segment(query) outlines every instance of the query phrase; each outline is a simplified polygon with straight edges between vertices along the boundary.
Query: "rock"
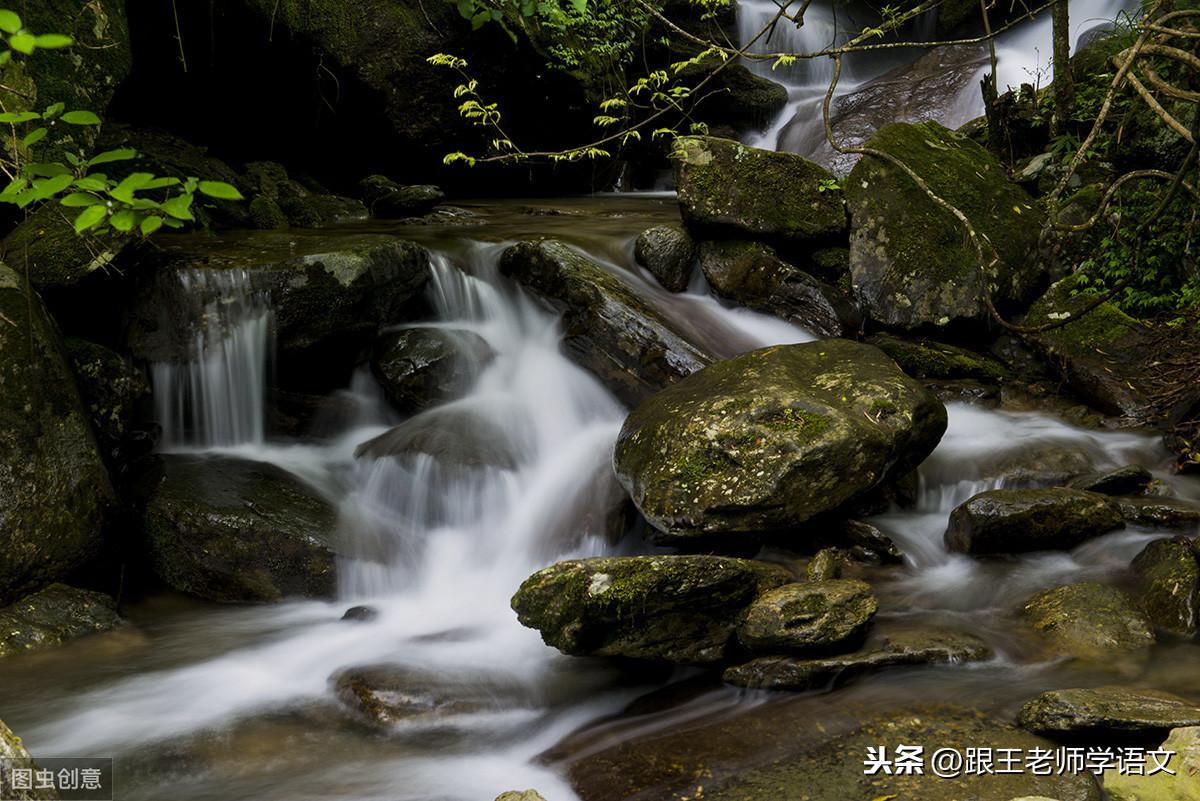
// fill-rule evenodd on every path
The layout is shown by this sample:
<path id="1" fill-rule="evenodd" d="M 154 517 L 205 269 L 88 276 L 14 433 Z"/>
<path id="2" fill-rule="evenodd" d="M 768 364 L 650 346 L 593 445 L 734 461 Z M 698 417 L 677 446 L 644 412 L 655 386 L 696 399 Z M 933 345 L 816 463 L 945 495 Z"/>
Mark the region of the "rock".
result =
<path id="1" fill-rule="evenodd" d="M 336 583 L 336 560 L 332 545 L 336 531 L 337 510 L 289 474 L 272 465 L 229 458 L 170 456 L 165 457 L 165 476 L 146 508 L 146 525 L 150 562 L 158 575 L 177 590 L 219 602 L 274 602 L 290 596 L 331 597 Z"/>
<path id="2" fill-rule="evenodd" d="M 259 196 L 253 199 L 248 206 L 251 227 L 261 230 L 276 230 L 288 227 L 288 219 L 276 200 L 268 197 Z"/>
<path id="3" fill-rule="evenodd" d="M 441 464 L 465 467 L 490 467 L 514 470 L 525 443 L 522 432 L 500 426 L 491 420 L 467 410 L 443 407 L 413 417 L 372 439 L 359 445 L 355 451 L 356 458 L 374 459 L 411 457 L 422 454 L 436 458 Z"/>
<path id="4" fill-rule="evenodd" d="M 693 112 L 695 118 L 706 122 L 710 125 L 728 125 L 738 130 L 763 129 L 770 125 L 788 102 L 788 92 L 784 86 L 754 73 L 743 64 L 721 64 L 721 69 L 703 89 L 705 100 L 697 104 Z M 700 81 L 712 74 L 714 68 L 702 64 L 683 70 L 678 76 L 681 83 L 694 88 Z"/>
<path id="5" fill-rule="evenodd" d="M 1164 443 L 1175 457 L 1175 471 L 1182 473 L 1194 473 L 1200 470 L 1200 419 L 1183 421 L 1172 426 L 1164 435 Z"/>
<path id="6" fill-rule="evenodd" d="M 1121 468 L 1104 472 L 1093 472 L 1072 478 L 1067 485 L 1073 488 L 1115 496 L 1140 494 L 1145 491 L 1153 480 L 1153 475 L 1146 468 L 1139 465 L 1128 465 Z"/>
<path id="7" fill-rule="evenodd" d="M 980 661 L 992 657 L 992 649 L 984 642 L 971 634 L 930 627 L 892 624 L 874 633 L 860 650 L 844 654 L 812 658 L 781 656 L 761 657 L 725 670 L 721 678 L 728 683 L 752 688 L 801 691 L 841 684 L 860 675 L 895 666 Z"/>
<path id="8" fill-rule="evenodd" d="M 858 561 L 870 564 L 898 564 L 903 562 L 904 558 L 903 552 L 897 547 L 894 541 L 875 526 L 864 521 L 849 519 L 837 524 L 837 541 L 844 544 L 851 555 Z"/>
<path id="9" fill-rule="evenodd" d="M 707 365 L 713 358 L 686 339 L 671 321 L 654 309 L 618 278 L 560 241 L 521 242 L 505 251 L 500 262 L 500 271 L 522 284 L 563 315 L 564 343 L 568 356 L 595 375 L 624 402 L 630 405 Z"/>
<path id="10" fill-rule="evenodd" d="M 150 395 L 150 385 L 144 373 L 125 358 L 102 345 L 75 338 L 67 338 L 64 343 L 68 358 L 73 368 L 84 406 L 87 411 L 95 432 L 109 449 L 116 445 L 126 433 L 135 416 L 138 404 Z"/>
<path id="11" fill-rule="evenodd" d="M 861 320 L 858 310 L 848 296 L 840 290 L 808 274 L 779 258 L 771 247 L 762 243 L 738 240 L 704 241 L 699 248 L 701 269 L 712 288 L 717 294 L 750 308 L 780 317 L 822 337 L 851 336 L 857 333 Z"/>
<path id="12" fill-rule="evenodd" d="M 678 137 L 672 157 L 675 167 L 675 183 L 684 221 L 691 230 L 707 235 L 764 238 L 813 248 L 835 242 L 846 231 L 846 217 L 839 192 L 820 192 L 821 181 L 833 179 L 831 175 L 819 166 L 795 154 L 754 149 L 731 140 L 699 136 Z"/>
<path id="13" fill-rule="evenodd" d="M 22 274 L 27 274 L 32 285 L 41 293 L 49 293 L 56 296 L 73 291 L 82 283 L 89 287 L 108 270 L 128 244 L 127 240 L 76 235 L 70 217 L 64 214 L 56 204 L 47 204 L 37 208 L 15 227 L 0 243 L 0 254 L 6 263 L 18 265 Z"/>
<path id="14" fill-rule="evenodd" d="M 39 299 L 13 270 L 0 262 L 0 496 L 0 603 L 11 601 L 71 573 L 99 551 L 105 524 L 115 502 L 107 470 L 99 453 L 56 328 Z"/>
<path id="15" fill-rule="evenodd" d="M 1144 387 L 1145 354 L 1151 351 L 1151 338 L 1146 328 L 1120 310 L 1114 303 L 1105 302 L 1085 313 L 1084 309 L 1095 302 L 1093 295 L 1075 295 L 1078 277 L 1070 276 L 1054 284 L 1033 304 L 1022 322 L 1027 327 L 1046 325 L 1079 316 L 1076 321 L 1029 336 L 1029 340 L 1065 378 L 1076 395 L 1099 410 L 1109 414 L 1135 416 L 1146 414 L 1151 401 Z"/>
<path id="16" fill-rule="evenodd" d="M 639 404 L 626 420 L 617 440 L 614 461 L 619 480 L 652 526 L 676 540 L 729 535 L 755 535 L 795 527 L 821 513 L 835 509 L 892 477 L 910 471 L 933 450 L 946 427 L 946 410 L 928 391 L 906 376 L 877 349 L 842 339 L 760 349 L 713 365 Z"/>
<path id="17" fill-rule="evenodd" d="M 563 561 L 544 569 L 527 579 L 513 597 L 512 605 L 523 625 L 539 630 L 546 643 L 570 655 L 613 656 L 682 664 L 710 664 L 725 660 L 744 610 L 762 593 L 791 581 L 788 572 L 779 566 L 747 560 L 712 556 L 633 556 Z"/>
<path id="18" fill-rule="evenodd" d="M 879 606 L 868 584 L 855 580 L 831 579 L 787 584 L 762 594 L 751 604 L 737 633 L 738 641 L 753 653 L 833 651 L 846 649 L 862 642 Z"/>
<path id="19" fill-rule="evenodd" d="M 676 225 L 658 225 L 645 230 L 638 237 L 635 243 L 635 260 L 648 270 L 663 287 L 673 292 L 681 292 L 687 289 L 693 269 L 697 246 L 685 229 Z"/>
<path id="20" fill-rule="evenodd" d="M 371 359 L 371 366 L 389 401 L 402 410 L 411 411 L 426 409 L 461 395 L 478 375 L 480 371 L 494 356 L 492 349 L 480 336 L 470 331 L 438 328 L 412 328 L 385 334 L 376 342 Z"/>
<path id="21" fill-rule="evenodd" d="M 13 801 L 56 801 L 60 798 L 56 791 L 47 789 L 19 790 L 11 786 L 11 770 L 16 768 L 36 770 L 38 767 L 20 739 L 0 720 L 0 759 L 4 764 L 4 769 L 0 774 L 0 798 Z"/>
<path id="22" fill-rule="evenodd" d="M 340 700 L 375 726 L 389 728 L 406 721 L 439 719 L 458 714 L 478 713 L 496 705 L 490 687 L 472 683 L 454 682 L 401 665 L 377 665 L 344 670 L 330 677 L 330 682 Z"/>
<path id="23" fill-rule="evenodd" d="M 101 593 L 78 589 L 57 582 L 0 610 L 0 657 L 57 647 L 69 641 L 91 634 L 114 630 L 126 626 L 126 622 L 118 613 L 113 599 Z"/>
<path id="24" fill-rule="evenodd" d="M 805 570 L 805 577 L 811 581 L 823 581 L 841 578 L 845 558 L 840 550 L 835 548 L 824 548 L 814 555 Z"/>
<path id="25" fill-rule="evenodd" d="M 1124 663 L 1142 658 L 1154 641 L 1150 622 L 1125 593 L 1111 586 L 1088 582 L 1068 585 L 1040 592 L 1027 601 L 1022 612 L 1025 621 L 1035 630 L 1045 636 L 1053 651 L 1063 655 L 1120 668 Z"/>
<path id="26" fill-rule="evenodd" d="M 966 325 L 983 326 L 989 318 L 982 296 L 985 284 L 992 284 L 994 301 L 1001 310 L 1029 300 L 1037 289 L 1040 276 L 1035 250 L 1044 215 L 1025 192 L 1009 181 L 1001 163 L 978 144 L 935 123 L 886 125 L 867 144 L 899 159 L 920 175 L 939 196 L 963 211 L 984 241 L 985 254 L 989 243 L 998 250 L 999 259 L 986 278 L 963 227 L 950 213 L 938 206 L 900 168 L 875 156 L 862 159 L 847 178 L 845 192 L 852 220 L 850 257 L 854 288 L 867 317 L 885 326 L 909 330 Z"/>
<path id="27" fill-rule="evenodd" d="M 507 791 L 498 796 L 494 801 L 547 801 L 539 793 L 532 789 L 528 789 L 524 791 Z"/>
<path id="28" fill-rule="evenodd" d="M 1047 489 L 1003 489 L 986 491 L 973 497 L 953 510 L 945 536 L 946 545 L 950 550 L 976 554 L 1014 553 L 1028 551 L 1071 549 L 1087 540 L 1122 526 L 1121 508 L 1107 496 L 1075 489 L 1051 488 Z"/>
<path id="29" fill-rule="evenodd" d="M 349 608 L 343 615 L 341 619 L 345 621 L 356 622 L 371 622 L 379 618 L 379 610 L 371 606 L 360 605 Z"/>
<path id="30" fill-rule="evenodd" d="M 1023 728 L 1054 739 L 1090 739 L 1107 743 L 1118 737 L 1157 741 L 1173 728 L 1200 726 L 1200 706 L 1172 694 L 1151 690 L 1106 686 L 1086 689 L 1066 689 L 1046 692 L 1024 705 L 1020 711 L 1018 721 Z"/>
<path id="31" fill-rule="evenodd" d="M 1009 378 L 1010 374 L 1001 364 L 987 356 L 954 346 L 928 340 L 911 341 L 886 334 L 876 334 L 866 340 L 878 347 L 894 360 L 909 375 L 915 378 L 951 380 L 956 379 L 970 379 L 993 384 L 999 383 Z"/>
<path id="32" fill-rule="evenodd" d="M 365 206 L 357 200 L 335 195 L 321 194 L 301 196 L 281 199 L 278 205 L 291 226 L 302 228 L 321 228 L 347 222 L 366 220 L 369 215 Z"/>
<path id="33" fill-rule="evenodd" d="M 437 186 L 425 185 L 402 186 L 383 175 L 371 175 L 359 182 L 359 188 L 362 199 L 372 216 L 384 218 L 400 218 L 423 215 L 428 213 L 446 197 Z"/>
<path id="34" fill-rule="evenodd" d="M 1124 497 L 1117 499 L 1122 513 L 1128 524 L 1150 528 L 1164 528 L 1193 531 L 1200 526 L 1200 505 L 1185 500 L 1166 497 Z"/>
<path id="35" fill-rule="evenodd" d="M 1132 568 L 1142 581 L 1140 597 L 1141 605 L 1154 625 L 1159 629 L 1185 637 L 1193 637 L 1199 629 L 1197 617 L 1200 600 L 1200 566 L 1197 562 L 1195 547 L 1190 540 L 1183 538 L 1154 540 L 1148 544 L 1133 560 Z"/>
<path id="36" fill-rule="evenodd" d="M 1171 772 L 1159 771 L 1147 776 L 1154 764 L 1152 759 L 1142 775 L 1114 768 L 1104 771 L 1104 786 L 1109 801 L 1200 801 L 1200 727 L 1186 727 L 1172 730 L 1166 740 L 1158 747 L 1160 751 L 1173 754 L 1168 764 Z"/>

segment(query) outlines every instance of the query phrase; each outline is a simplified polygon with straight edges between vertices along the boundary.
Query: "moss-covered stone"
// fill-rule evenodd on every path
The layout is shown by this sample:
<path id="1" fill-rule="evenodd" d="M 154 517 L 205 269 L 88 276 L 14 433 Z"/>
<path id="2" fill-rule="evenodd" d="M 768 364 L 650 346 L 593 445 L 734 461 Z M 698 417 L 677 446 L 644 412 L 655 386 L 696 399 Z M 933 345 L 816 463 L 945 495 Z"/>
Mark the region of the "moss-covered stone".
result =
<path id="1" fill-rule="evenodd" d="M 372 216 L 384 218 L 400 218 L 418 216 L 428 213 L 446 197 L 437 186 L 425 185 L 403 186 L 382 175 L 371 175 L 359 182 L 359 188 L 362 199 Z"/>
<path id="2" fill-rule="evenodd" d="M 0 246 L 4 261 L 17 266 L 39 292 L 52 292 L 74 287 L 90 276 L 109 267 L 128 243 L 113 238 L 99 239 L 94 237 L 77 235 L 65 210 L 54 204 L 46 204 L 33 212 L 6 236 Z"/>
<path id="3" fill-rule="evenodd" d="M 836 241 L 846 231 L 846 216 L 839 192 L 820 192 L 821 181 L 832 180 L 832 175 L 819 166 L 797 155 L 749 148 L 735 141 L 710 137 L 689 136 L 677 139 L 673 156 L 676 187 L 684 221 L 694 230 L 712 234 L 771 238 L 788 242 L 815 246 Z"/>
<path id="4" fill-rule="evenodd" d="M 737 633 L 738 641 L 753 653 L 833 651 L 852 647 L 864 638 L 879 606 L 868 584 L 857 580 L 830 579 L 787 584 L 763 594 L 751 604 Z"/>
<path id="5" fill-rule="evenodd" d="M 932 451 L 946 428 L 946 410 L 924 387 L 905 375 L 877 349 L 842 339 L 762 349 L 713 365 L 644 401 L 628 416 L 616 444 L 615 464 L 620 480 L 652 526 L 674 538 L 756 535 L 791 528 L 823 512 L 833 510 L 894 476 L 910 471 Z"/>
<path id="6" fill-rule="evenodd" d="M 126 626 L 127 622 L 118 614 L 115 601 L 108 595 L 55 583 L 0 610 L 0 657 L 57 647 L 69 641 L 92 634 L 118 629 Z"/>
<path id="7" fill-rule="evenodd" d="M 1200 600 L 1200 566 L 1197 562 L 1196 551 L 1192 541 L 1182 538 L 1156 540 L 1148 544 L 1133 561 L 1132 568 L 1142 581 L 1139 599 L 1151 622 L 1159 629 L 1185 637 L 1194 636 L 1200 628 L 1200 621 L 1197 617 Z"/>
<path id="8" fill-rule="evenodd" d="M 790 574 L 779 566 L 747 560 L 712 556 L 638 556 L 597 558 L 560 562 L 531 575 L 515 594 L 511 602 L 522 624 L 540 631 L 546 643 L 572 655 L 615 656 L 683 664 L 706 664 L 724 661 L 744 611 L 759 594 L 790 581 Z"/>
<path id="9" fill-rule="evenodd" d="M 408 411 L 421 410 L 453 398 L 464 392 L 483 367 L 495 354 L 480 336 L 469 331 L 437 328 L 412 328 L 385 334 L 376 342 L 372 352 L 371 367 L 389 400 L 399 408 Z"/>
<path id="10" fill-rule="evenodd" d="M 1010 374 L 1000 363 L 989 357 L 963 348 L 928 340 L 909 340 L 885 334 L 871 336 L 867 341 L 884 351 L 911 377 L 926 379 L 971 379 L 991 383 L 998 383 L 1008 378 Z"/>
<path id="11" fill-rule="evenodd" d="M 758 242 L 736 240 L 704 241 L 699 248 L 700 266 L 713 291 L 740 304 L 787 320 L 819 336 L 855 336 L 862 321 L 858 309 L 846 293 L 812 276 L 780 258 L 771 246 Z"/>
<path id="12" fill-rule="evenodd" d="M 84 406 L 88 413 L 95 432 L 106 445 L 112 446 L 121 440 L 135 416 L 137 405 L 150 394 L 150 385 L 144 373 L 119 354 L 101 345 L 76 338 L 67 338 L 64 343 L 69 360 L 73 368 Z"/>
<path id="13" fill-rule="evenodd" d="M 643 231 L 637 238 L 634 251 L 637 262 L 647 269 L 663 287 L 673 292 L 683 292 L 687 287 L 693 271 L 696 252 L 696 245 L 686 230 L 678 225 L 658 225 Z"/>
<path id="14" fill-rule="evenodd" d="M 1065 488 L 1042 489 L 1003 489 L 986 491 L 973 497 L 953 510 L 945 536 L 946 546 L 952 550 L 976 554 L 990 554 L 1073 548 L 1086 540 L 1120 527 L 1123 519 L 1119 506 L 1106 495 Z"/>
<path id="15" fill-rule="evenodd" d="M 1175 497 L 1122 497 L 1117 500 L 1127 523 L 1144 528 L 1164 528 L 1193 532 L 1200 528 L 1200 504 Z"/>
<path id="16" fill-rule="evenodd" d="M 982 292 L 989 285 L 995 302 L 1002 308 L 1031 299 L 1041 277 L 1036 251 L 1044 216 L 1026 192 L 1010 182 L 1001 163 L 978 144 L 933 122 L 886 125 L 869 140 L 868 146 L 897 158 L 925 180 L 933 191 L 963 212 L 983 240 L 985 254 L 994 247 L 999 258 L 985 275 L 964 228 L 952 214 L 939 206 L 899 167 L 878 157 L 867 156 L 860 160 L 846 181 L 845 193 L 851 216 L 851 268 L 855 289 L 868 317 L 884 325 L 905 329 L 938 328 L 965 323 L 980 325 L 988 319 Z"/>
<path id="17" fill-rule="evenodd" d="M 17 789 L 12 786 L 12 769 L 37 769 L 37 765 L 19 737 L 0 720 L 0 758 L 4 763 L 4 770 L 0 772 L 0 798 L 9 799 L 13 801 L 56 801 L 60 797 L 56 791 L 48 789 Z"/>
<path id="18" fill-rule="evenodd" d="M 1200 706 L 1177 696 L 1160 691 L 1113 686 L 1091 688 L 1055 690 L 1045 693 L 1023 705 L 1017 720 L 1023 728 L 1054 739 L 1090 739 L 1106 743 L 1115 737 L 1135 738 L 1155 743 L 1170 730 L 1179 727 L 1200 726 Z"/>
<path id="19" fill-rule="evenodd" d="M 289 474 L 273 466 L 234 459 L 172 456 L 166 458 L 165 476 L 146 508 L 147 545 L 151 564 L 162 579 L 180 591 L 221 602 L 279 601 L 288 596 L 330 597 L 336 583 L 336 558 L 332 546 L 336 532 L 336 510 Z"/>
<path id="20" fill-rule="evenodd" d="M 1158 771 L 1148 776 L 1149 770 L 1140 774 L 1114 767 L 1105 771 L 1103 775 L 1103 783 L 1109 801 L 1200 801 L 1200 727 L 1185 727 L 1172 730 L 1167 738 L 1157 748 L 1162 752 L 1174 754 L 1169 763 L 1170 771 Z"/>
<path id="21" fill-rule="evenodd" d="M 608 386 L 622 401 L 632 404 L 708 364 L 713 358 L 688 340 L 678 327 L 613 274 L 560 241 L 519 242 L 503 253 L 499 270 L 525 286 L 563 315 L 564 345 L 569 356 Z"/>
<path id="22" fill-rule="evenodd" d="M 105 522 L 114 500 L 110 481 L 96 444 L 57 331 L 36 294 L 31 291 L 15 271 L 0 262 L 0 603 L 12 600 L 68 574 L 98 551 Z"/>
<path id="23" fill-rule="evenodd" d="M 1043 635 L 1050 650 L 1061 655 L 1073 657 L 1117 670 L 1122 670 L 1142 660 L 1154 640 L 1150 622 L 1125 593 L 1113 587 L 1092 582 L 1063 586 L 1038 593 L 1027 601 L 1022 611 L 1025 621 L 1036 631 Z"/>
<path id="24" fill-rule="evenodd" d="M 276 200 L 268 197 L 260 196 L 254 198 L 248 206 L 251 227 L 261 230 L 276 230 L 288 227 L 288 219 Z"/>

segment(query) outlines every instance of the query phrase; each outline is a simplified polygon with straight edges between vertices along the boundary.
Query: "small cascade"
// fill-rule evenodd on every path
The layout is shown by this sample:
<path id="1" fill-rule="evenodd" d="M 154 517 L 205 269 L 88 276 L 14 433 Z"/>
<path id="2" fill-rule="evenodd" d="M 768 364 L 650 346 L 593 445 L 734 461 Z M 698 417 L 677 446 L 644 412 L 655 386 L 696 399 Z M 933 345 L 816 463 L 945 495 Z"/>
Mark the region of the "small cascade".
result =
<path id="1" fill-rule="evenodd" d="M 180 291 L 185 298 L 196 299 L 188 361 L 160 362 L 151 366 L 157 417 L 163 429 L 163 444 L 166 449 L 193 448 L 201 449 L 263 443 L 265 435 L 266 392 L 273 348 L 273 315 L 265 293 L 254 289 L 249 270 L 201 270 L 179 272 Z"/>

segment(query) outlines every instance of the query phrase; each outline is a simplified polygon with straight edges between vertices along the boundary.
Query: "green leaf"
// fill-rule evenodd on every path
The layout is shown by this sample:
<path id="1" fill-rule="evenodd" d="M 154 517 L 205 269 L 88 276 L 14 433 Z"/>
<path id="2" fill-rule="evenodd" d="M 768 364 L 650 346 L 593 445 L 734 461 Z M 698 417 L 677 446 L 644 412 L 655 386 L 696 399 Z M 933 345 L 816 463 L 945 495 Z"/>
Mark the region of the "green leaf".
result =
<path id="1" fill-rule="evenodd" d="M 97 125 L 101 124 L 101 120 L 94 112 L 83 110 L 75 110 L 62 114 L 61 121 L 74 125 Z"/>
<path id="2" fill-rule="evenodd" d="M 194 216 L 190 210 L 193 200 L 193 195 L 189 194 L 183 194 L 171 198 L 161 204 L 162 210 L 176 220 L 185 221 L 194 221 Z"/>
<path id="3" fill-rule="evenodd" d="M 65 104 L 61 102 L 53 104 L 47 108 L 43 114 L 44 119 L 51 119 L 57 116 L 63 112 L 65 108 Z"/>
<path id="4" fill-rule="evenodd" d="M 74 228 L 77 234 L 94 227 L 107 217 L 107 209 L 103 204 L 86 208 L 74 221 Z"/>
<path id="5" fill-rule="evenodd" d="M 37 48 L 48 49 L 57 49 L 71 46 L 74 42 L 73 38 L 67 35 L 61 34 L 43 34 L 35 37 L 35 44 Z"/>
<path id="6" fill-rule="evenodd" d="M 75 187 L 82 190 L 89 191 L 105 191 L 108 187 L 107 175 L 96 173 L 98 174 L 89 175 L 75 181 Z"/>
<path id="7" fill-rule="evenodd" d="M 233 186 L 227 183 L 215 181 L 199 181 L 198 188 L 201 193 L 210 197 L 227 200 L 240 200 L 244 199 L 242 194 Z"/>
<path id="8" fill-rule="evenodd" d="M 36 47 L 36 36 L 25 32 L 21 32 L 11 35 L 8 40 L 8 43 L 11 48 L 16 51 L 27 55 L 32 54 Z"/>
<path id="9" fill-rule="evenodd" d="M 65 196 L 61 199 L 60 204 L 67 207 L 84 207 L 102 204 L 105 202 L 103 199 L 90 193 L 82 192 L 74 192 Z"/>
<path id="10" fill-rule="evenodd" d="M 22 139 L 22 143 L 27 147 L 30 147 L 41 141 L 48 134 L 48 128 L 42 127 L 34 130 L 29 133 Z"/>
<path id="11" fill-rule="evenodd" d="M 156 216 L 150 216 L 143 219 L 140 226 L 140 230 L 143 236 L 149 236 L 159 229 L 163 224 L 163 218 Z"/>
<path id="12" fill-rule="evenodd" d="M 137 216 L 135 212 L 131 210 L 121 210 L 112 215 L 109 220 L 110 225 L 116 230 L 120 232 L 128 232 L 132 230 L 137 221 Z"/>
<path id="13" fill-rule="evenodd" d="M 134 192 L 142 188 L 148 183 L 154 179 L 153 174 L 147 173 L 132 173 L 117 184 L 118 185 L 108 192 L 111 197 L 124 203 L 132 203 Z"/>
<path id="14" fill-rule="evenodd" d="M 93 157 L 87 162 L 88 166 L 94 166 L 105 163 L 135 159 L 137 156 L 137 151 L 131 148 L 121 148 L 103 152 Z"/>
<path id="15" fill-rule="evenodd" d="M 28 111 L 23 112 L 14 112 L 0 113 L 0 123 L 11 123 L 15 124 L 40 119 L 41 115 L 36 112 Z"/>
<path id="16" fill-rule="evenodd" d="M 64 175 L 59 175 L 42 180 L 33 181 L 33 187 L 35 195 L 35 200 L 44 200 L 54 196 L 71 185 L 73 179 L 71 175 L 68 174 Z"/>
<path id="17" fill-rule="evenodd" d="M 180 229 L 184 227 L 184 223 L 179 220 L 173 218 L 167 217 L 169 218 L 163 218 L 163 224 L 168 227 L 174 229 Z"/>
<path id="18" fill-rule="evenodd" d="M 11 50 L 4 50 L 0 52 L 0 66 L 8 64 L 11 60 Z"/>
<path id="19" fill-rule="evenodd" d="M 160 177 L 149 182 L 138 191 L 145 191 L 173 186 L 177 185 L 181 183 L 180 179 L 172 177 Z"/>
<path id="20" fill-rule="evenodd" d="M 66 166 L 56 162 L 49 163 L 33 163 L 26 165 L 23 172 L 32 177 L 53 177 L 71 174 L 70 171 Z"/>
<path id="21" fill-rule="evenodd" d="M 23 27 L 23 23 L 19 15 L 10 10 L 4 9 L 0 9 L 0 31 L 10 35 L 18 33 Z"/>

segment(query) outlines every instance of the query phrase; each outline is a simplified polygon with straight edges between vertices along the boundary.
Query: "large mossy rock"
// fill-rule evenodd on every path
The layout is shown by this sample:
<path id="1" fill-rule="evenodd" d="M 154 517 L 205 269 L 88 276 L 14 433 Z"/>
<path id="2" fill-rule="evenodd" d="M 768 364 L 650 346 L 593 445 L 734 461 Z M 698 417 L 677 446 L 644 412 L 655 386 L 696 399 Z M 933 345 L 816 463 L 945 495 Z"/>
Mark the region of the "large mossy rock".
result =
<path id="1" fill-rule="evenodd" d="M 0 657 L 52 648 L 81 637 L 126 627 L 127 623 L 118 613 L 115 601 L 105 594 L 55 583 L 0 610 Z"/>
<path id="2" fill-rule="evenodd" d="M 738 640 L 751 651 L 757 653 L 819 651 L 833 651 L 857 645 L 865 636 L 878 608 L 878 604 L 867 583 L 855 580 L 832 578 L 825 580 L 790 583 L 763 594 L 747 609 L 745 619 L 738 630 Z"/>
<path id="3" fill-rule="evenodd" d="M 1169 763 L 1170 771 L 1158 771 L 1149 776 L 1149 769 L 1141 775 L 1115 767 L 1104 772 L 1103 782 L 1109 801 L 1200 801 L 1200 727 L 1185 727 L 1172 730 L 1167 738 L 1158 747 L 1158 751 L 1174 754 Z"/>
<path id="4" fill-rule="evenodd" d="M 779 317 L 822 337 L 854 336 L 860 327 L 861 317 L 853 301 L 841 290 L 803 271 L 779 257 L 771 246 L 758 242 L 739 240 L 704 241 L 700 247 L 700 267 L 713 290 L 718 294 L 741 305 Z"/>
<path id="5" fill-rule="evenodd" d="M 644 401 L 628 416 L 617 440 L 614 462 L 619 479 L 650 524 L 676 540 L 758 534 L 792 528 L 916 467 L 936 446 L 946 428 L 946 409 L 928 390 L 904 374 L 878 349 L 842 339 L 760 349 L 713 365 Z"/>
<path id="6" fill-rule="evenodd" d="M 1132 568 L 1142 581 L 1140 603 L 1153 624 L 1159 629 L 1185 637 L 1193 637 L 1200 628 L 1200 571 L 1195 546 L 1191 540 L 1182 537 L 1152 541 L 1133 559 Z"/>
<path id="7" fill-rule="evenodd" d="M 64 209 L 51 202 L 38 208 L 12 230 L 0 244 L 0 251 L 6 263 L 16 265 L 39 292 L 54 294 L 68 292 L 89 278 L 94 282 L 96 275 L 110 266 L 129 242 L 115 238 L 104 239 L 76 234 L 71 223 L 70 209 Z"/>
<path id="8" fill-rule="evenodd" d="M 521 242 L 503 252 L 499 270 L 525 287 L 563 315 L 564 345 L 571 358 L 596 376 L 623 401 L 631 404 L 702 368 L 713 359 L 689 341 L 673 324 L 613 274 L 560 241 Z"/>
<path id="9" fill-rule="evenodd" d="M 869 139 L 868 146 L 897 158 L 919 175 L 933 191 L 964 213 L 983 240 L 984 249 L 995 248 L 999 259 L 986 275 L 963 227 L 952 214 L 939 206 L 897 165 L 875 156 L 863 157 L 848 177 L 845 192 L 851 215 L 851 268 L 854 286 L 867 317 L 883 325 L 904 329 L 942 328 L 958 324 L 983 324 L 988 318 L 982 291 L 991 284 L 994 301 L 1002 309 L 1029 300 L 1037 290 L 1041 275 L 1036 250 L 1043 216 L 1032 199 L 1010 180 L 998 160 L 976 143 L 937 124 L 889 124 Z"/>
<path id="10" fill-rule="evenodd" d="M 760 594 L 792 580 L 784 568 L 763 562 L 712 556 L 637 556 L 596 558 L 560 562 L 535 573 L 523 583 L 511 601 L 521 623 L 540 632 L 546 643 L 570 655 L 622 657 L 681 664 L 711 664 L 726 660 L 744 611 Z"/>
<path id="11" fill-rule="evenodd" d="M 411 328 L 385 334 L 376 342 L 372 352 L 371 367 L 389 401 L 402 410 L 411 411 L 426 409 L 462 394 L 495 353 L 481 336 L 469 331 L 437 328 Z"/>
<path id="12" fill-rule="evenodd" d="M 798 155 L 750 148 L 732 140 L 701 136 L 678 138 L 672 157 L 675 167 L 675 181 L 683 219 L 694 231 L 709 235 L 763 238 L 812 247 L 844 238 L 846 218 L 840 192 L 820 191 L 821 181 L 833 179 L 826 170 Z"/>
<path id="13" fill-rule="evenodd" d="M 1009 372 L 1003 365 L 988 356 L 955 346 L 929 340 L 909 340 L 886 334 L 877 334 L 868 338 L 868 342 L 880 348 L 908 374 L 916 378 L 931 380 L 951 380 L 968 379 L 996 385 L 1009 377 Z"/>
<path id="14" fill-rule="evenodd" d="M 1155 640 L 1149 620 L 1123 591 L 1107 585 L 1086 581 L 1040 592 L 1028 600 L 1022 610 L 1024 620 L 1045 638 L 1048 646 L 1053 652 L 1121 670 L 1142 660 Z"/>
<path id="15" fill-rule="evenodd" d="M 336 583 L 336 560 L 333 545 L 338 517 L 334 507 L 286 472 L 274 466 L 235 459 L 182 456 L 165 456 L 165 475 L 146 508 L 147 545 L 152 566 L 162 579 L 180 591 L 221 602 L 247 602 L 278 601 L 289 596 L 330 597 Z"/>
<path id="16" fill-rule="evenodd" d="M 1194 532 L 1200 528 L 1200 503 L 1178 498 L 1152 497 L 1121 497 L 1117 500 L 1127 523 L 1138 527 L 1172 529 L 1187 532 Z"/>
<path id="17" fill-rule="evenodd" d="M 1047 692 L 1023 705 L 1017 720 L 1023 728 L 1054 739 L 1091 739 L 1105 743 L 1115 737 L 1134 738 L 1156 742 L 1174 728 L 1200 726 L 1200 705 L 1165 692 L 1116 686 L 1084 689 L 1066 689 Z"/>
<path id="18" fill-rule="evenodd" d="M 0 604 L 61 578 L 84 563 L 100 549 L 103 528 L 115 498 L 57 331 L 39 299 L 13 270 L 0 262 Z"/>
<path id="19" fill-rule="evenodd" d="M 1071 549 L 1087 540 L 1123 526 L 1123 518 L 1119 505 L 1107 496 L 1082 490 L 1063 488 L 1043 489 L 1002 489 L 986 491 L 973 497 L 953 510 L 945 536 L 946 545 L 951 550 L 976 554 L 991 554 L 1046 550 Z"/>

